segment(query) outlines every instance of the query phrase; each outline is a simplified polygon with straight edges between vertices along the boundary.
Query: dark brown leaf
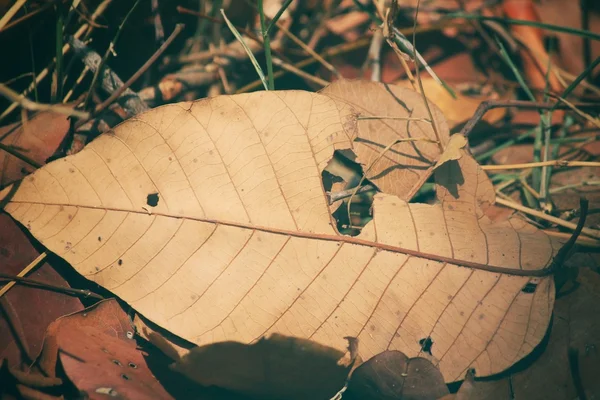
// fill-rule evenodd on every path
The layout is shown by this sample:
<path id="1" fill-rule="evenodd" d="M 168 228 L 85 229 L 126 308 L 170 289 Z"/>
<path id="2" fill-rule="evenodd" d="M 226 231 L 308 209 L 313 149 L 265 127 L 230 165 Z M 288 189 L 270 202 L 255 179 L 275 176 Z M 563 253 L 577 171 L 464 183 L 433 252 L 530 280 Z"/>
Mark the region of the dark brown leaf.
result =
<path id="1" fill-rule="evenodd" d="M 385 351 L 373 357 L 358 367 L 352 374 L 347 390 L 342 397 L 346 400 L 390 400 L 399 399 L 406 400 L 410 399 L 415 400 L 437 399 L 450 394 L 441 373 L 429 360 L 419 357 L 409 358 L 400 351 Z M 426 340 L 423 345 L 427 345 Z"/>

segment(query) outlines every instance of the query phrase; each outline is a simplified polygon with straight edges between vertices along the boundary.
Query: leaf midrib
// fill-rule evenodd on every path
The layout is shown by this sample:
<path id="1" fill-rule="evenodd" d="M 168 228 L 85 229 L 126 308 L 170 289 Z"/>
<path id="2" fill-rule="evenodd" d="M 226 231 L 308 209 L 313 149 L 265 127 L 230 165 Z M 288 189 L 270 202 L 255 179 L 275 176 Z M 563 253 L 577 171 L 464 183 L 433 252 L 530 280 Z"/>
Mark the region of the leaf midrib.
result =
<path id="1" fill-rule="evenodd" d="M 212 219 L 200 217 L 176 215 L 171 213 L 146 211 L 112 207 L 69 204 L 63 203 L 52 203 L 12 200 L 8 203 L 53 206 L 73 207 L 118 212 L 125 212 L 139 214 L 160 216 L 172 218 L 183 219 L 258 231 L 285 236 L 353 244 L 421 258 L 490 272 L 508 274 L 520 276 L 541 277 L 551 275 L 553 271 L 550 267 L 536 270 L 528 270 L 499 267 L 438 255 L 367 240 L 349 236 L 315 233 L 260 226 L 247 223 Z"/>

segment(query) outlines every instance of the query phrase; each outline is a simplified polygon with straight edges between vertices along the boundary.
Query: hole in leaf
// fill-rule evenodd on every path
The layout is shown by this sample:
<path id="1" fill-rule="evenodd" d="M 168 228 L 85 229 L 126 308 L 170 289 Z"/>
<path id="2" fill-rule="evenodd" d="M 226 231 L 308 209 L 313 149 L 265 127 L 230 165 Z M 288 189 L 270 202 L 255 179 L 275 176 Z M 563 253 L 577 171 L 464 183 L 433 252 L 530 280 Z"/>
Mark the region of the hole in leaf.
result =
<path id="1" fill-rule="evenodd" d="M 537 283 L 528 282 L 521 290 L 524 293 L 534 293 L 537 287 Z"/>
<path id="2" fill-rule="evenodd" d="M 156 207 L 157 206 L 159 201 L 159 197 L 158 193 L 149 193 L 147 197 L 147 205 L 152 207 Z"/>
<path id="3" fill-rule="evenodd" d="M 421 345 L 421 351 L 428 353 L 430 355 L 432 355 L 431 350 L 433 343 L 432 339 L 429 337 L 427 337 L 419 340 L 419 344 Z"/>
<path id="4" fill-rule="evenodd" d="M 363 173 L 363 169 L 361 165 L 355 161 L 357 156 L 350 150 L 336 150 L 332 158 L 322 172 L 321 176 L 324 189 L 330 194 L 330 198 L 335 199 L 329 207 L 335 220 L 338 232 L 344 235 L 355 236 L 359 234 L 364 226 L 372 219 L 371 209 L 374 196 L 376 192 L 373 190 L 356 194 L 352 196 L 353 190 L 360 184 L 363 186 L 371 184 L 368 179 L 361 180 Z M 350 197 L 352 197 L 352 201 L 348 210 L 348 201 L 350 201 Z"/>
<path id="5" fill-rule="evenodd" d="M 121 374 L 121 377 L 126 380 L 130 380 L 130 377 L 129 376 L 125 374 Z"/>
<path id="6" fill-rule="evenodd" d="M 121 266 L 123 263 L 122 259 L 119 259 L 118 261 L 118 265 Z"/>
<path id="7" fill-rule="evenodd" d="M 136 367 L 138 366 L 134 363 L 130 362 L 129 361 L 128 366 L 134 369 L 138 368 Z"/>
<path id="8" fill-rule="evenodd" d="M 116 365 L 121 366 L 123 365 L 119 362 L 121 361 L 119 361 L 115 359 L 116 360 L 112 360 L 112 362 Z"/>

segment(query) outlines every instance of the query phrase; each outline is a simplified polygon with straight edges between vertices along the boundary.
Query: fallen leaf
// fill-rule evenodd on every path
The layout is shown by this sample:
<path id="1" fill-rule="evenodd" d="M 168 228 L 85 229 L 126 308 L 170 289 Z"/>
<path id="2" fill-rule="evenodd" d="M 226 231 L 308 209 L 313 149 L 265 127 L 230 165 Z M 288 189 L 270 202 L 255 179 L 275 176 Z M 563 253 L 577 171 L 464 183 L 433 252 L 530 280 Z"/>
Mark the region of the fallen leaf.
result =
<path id="1" fill-rule="evenodd" d="M 549 24 L 579 29 L 583 29 L 582 22 L 586 18 L 588 25 L 586 29 L 591 32 L 596 32 L 600 31 L 600 10 L 597 6 L 597 3 L 591 1 L 586 3 L 575 4 L 571 7 L 564 7 L 565 3 L 561 0 L 542 0 L 534 2 L 534 6 L 542 21 Z M 589 46 L 590 52 L 590 60 L 593 60 L 600 56 L 600 42 L 592 40 L 587 43 L 577 36 L 566 32 L 560 32 L 554 31 L 550 34 L 557 38 L 558 46 L 556 53 L 562 67 L 575 76 L 579 75 L 586 67 L 584 53 L 584 46 Z M 583 93 L 585 89 L 580 86 L 574 90 L 576 94 Z M 581 9 L 585 6 L 585 10 Z"/>
<path id="2" fill-rule="evenodd" d="M 429 360 L 420 357 L 410 358 L 399 351 L 385 351 L 368 360 L 353 371 L 346 391 L 343 395 L 344 400 L 392 400 L 396 399 L 409 400 L 421 400 L 438 399 L 448 394 L 448 389 L 440 372 Z"/>
<path id="3" fill-rule="evenodd" d="M 214 385 L 257 398 L 264 399 L 328 399 L 343 387 L 351 366 L 339 362 L 344 356 L 344 352 L 305 339 L 293 338 L 275 334 L 249 345 L 243 343 L 227 341 L 211 345 L 201 346 L 193 349 L 176 363 L 173 368 L 204 386 Z"/>
<path id="4" fill-rule="evenodd" d="M 147 398 L 168 399 L 172 398 L 163 388 L 152 374 L 144 359 L 144 354 L 137 349 L 133 327 L 127 315 L 113 298 L 101 302 L 80 312 L 59 319 L 51 324 L 48 330 L 40 365 L 48 375 L 55 376 L 58 370 L 62 371 L 84 396 L 91 398 L 116 397 L 126 399 Z M 60 368 L 55 361 L 60 361 Z"/>
<path id="5" fill-rule="evenodd" d="M 41 351 L 43 339 L 48 325 L 57 318 L 83 309 L 81 302 L 75 297 L 42 288 L 18 284 L 0 298 L 0 356 L 0 360 L 5 359 L 8 367 L 14 367 L 29 366 Z M 5 274 L 16 275 L 20 272 L 39 255 L 25 235 L 13 220 L 6 213 L 0 213 L 0 271 Z M 48 262 L 44 262 L 26 277 L 57 286 L 70 287 L 67 283 L 52 267 Z M 4 279 L 3 284 L 8 283 Z"/>
<path id="6" fill-rule="evenodd" d="M 435 169 L 439 168 L 443 164 L 449 161 L 461 159 L 463 152 L 462 150 L 467 146 L 468 142 L 465 136 L 461 134 L 456 134 L 451 136 L 449 141 L 443 152 L 435 165 Z"/>
<path id="7" fill-rule="evenodd" d="M 55 153 L 68 131 L 70 126 L 69 121 L 66 116 L 50 112 L 39 112 L 24 124 L 18 123 L 0 127 L 0 144 L 14 148 L 13 149 L 39 164 L 44 164 L 48 158 Z M 28 163 L 0 149 L 0 187 L 4 187 L 13 182 L 20 180 L 35 169 Z"/>
<path id="8" fill-rule="evenodd" d="M 25 225 L 44 245 L 68 261 L 79 273 L 111 290 L 156 324 L 200 346 L 228 341 L 252 343 L 274 333 L 307 339 L 344 352 L 347 336 L 359 338 L 359 355 L 364 359 L 386 350 L 400 350 L 409 357 L 421 355 L 423 340 L 430 340 L 432 360 L 447 381 L 461 380 L 468 368 L 476 368 L 479 376 L 499 373 L 529 353 L 545 335 L 554 302 L 554 285 L 548 271 L 559 244 L 520 218 L 493 224 L 482 213 L 494 200 L 494 190 L 487 176 L 465 150 L 460 160 L 447 162 L 436 170 L 438 205 L 410 204 L 394 195 L 377 193 L 373 206 L 373 219 L 356 238 L 337 234 L 320 176 L 336 149 L 350 149 L 362 156 L 351 139 L 377 134 L 363 131 L 371 125 L 356 124 L 357 110 L 350 104 L 319 94 L 297 91 L 281 91 L 217 97 L 196 102 L 167 105 L 135 117 L 93 141 L 81 152 L 49 164 L 25 179 L 7 202 L 6 210 Z M 411 189 L 430 165 L 423 160 L 397 169 L 412 179 L 403 189 Z M 422 125 L 410 124 L 422 136 Z M 11 188 L 0 193 L 3 199 Z"/>
<path id="9" fill-rule="evenodd" d="M 549 57 L 544 44 L 544 36 L 543 31 L 539 28 L 522 24 L 518 25 L 514 24 L 509 27 L 512 34 L 523 43 L 524 47 L 520 52 L 524 71 L 531 87 L 540 89 L 548 85 L 554 92 L 560 92 L 562 87 L 555 75 L 546 73 L 549 66 Z M 503 0 L 503 10 L 507 18 L 535 22 L 541 22 L 536 10 L 533 0 Z"/>

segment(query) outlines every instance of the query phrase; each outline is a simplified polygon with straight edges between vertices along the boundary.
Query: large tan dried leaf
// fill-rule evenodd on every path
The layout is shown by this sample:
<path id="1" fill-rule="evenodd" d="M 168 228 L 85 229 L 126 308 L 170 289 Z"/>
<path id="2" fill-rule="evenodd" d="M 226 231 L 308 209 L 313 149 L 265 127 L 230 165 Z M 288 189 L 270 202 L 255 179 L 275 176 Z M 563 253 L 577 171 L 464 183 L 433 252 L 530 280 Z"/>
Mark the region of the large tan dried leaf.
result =
<path id="1" fill-rule="evenodd" d="M 478 377 L 500 372 L 529 353 L 543 338 L 555 300 L 552 277 L 543 276 L 556 251 L 550 238 L 518 218 L 492 225 L 483 214 L 483 208 L 494 201 L 494 191 L 484 172 L 465 151 L 459 161 L 448 161 L 436 170 L 440 205 L 410 204 L 391 194 L 377 194 L 373 207 L 374 218 L 357 237 L 340 236 L 334 228 L 320 176 L 335 149 L 354 148 L 351 138 L 370 135 L 355 121 L 357 111 L 350 105 L 323 95 L 299 91 L 244 94 L 163 106 L 128 121 L 92 142 L 80 153 L 49 164 L 24 180 L 5 208 L 46 246 L 69 262 L 79 273 L 111 290 L 157 324 L 198 345 L 229 341 L 252 343 L 272 332 L 307 339 L 342 350 L 346 349 L 345 335 L 359 338 L 359 354 L 364 360 L 384 350 L 400 350 L 409 357 L 422 356 L 420 340 L 431 339 L 431 358 L 448 381 L 462 379 L 467 368 L 476 367 Z"/>

